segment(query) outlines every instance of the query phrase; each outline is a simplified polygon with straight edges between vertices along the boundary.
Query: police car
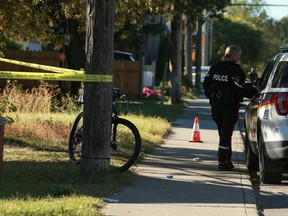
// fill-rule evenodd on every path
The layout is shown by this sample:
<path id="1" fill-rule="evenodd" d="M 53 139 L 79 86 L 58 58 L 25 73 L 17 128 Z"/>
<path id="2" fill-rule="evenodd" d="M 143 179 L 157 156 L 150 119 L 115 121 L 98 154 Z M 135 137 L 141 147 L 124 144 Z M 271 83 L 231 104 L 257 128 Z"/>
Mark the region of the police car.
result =
<path id="1" fill-rule="evenodd" d="M 281 183 L 282 179 L 282 174 L 288 163 L 288 81 L 288 46 L 285 47 L 281 47 L 281 52 L 275 55 L 268 64 L 262 76 L 258 81 L 257 84 L 259 91 L 250 101 L 246 108 L 245 115 L 245 126 L 246 134 L 245 147 L 247 159 L 246 162 L 249 170 L 259 170 L 261 183 Z"/>

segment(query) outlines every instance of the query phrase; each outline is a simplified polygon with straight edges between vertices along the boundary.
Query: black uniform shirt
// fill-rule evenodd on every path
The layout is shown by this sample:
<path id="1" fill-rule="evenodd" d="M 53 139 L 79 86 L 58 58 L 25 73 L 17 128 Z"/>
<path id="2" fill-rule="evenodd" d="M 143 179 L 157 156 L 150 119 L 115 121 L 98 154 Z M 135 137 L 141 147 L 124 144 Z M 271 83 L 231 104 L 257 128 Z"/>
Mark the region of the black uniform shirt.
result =
<path id="1" fill-rule="evenodd" d="M 212 102 L 221 103 L 224 105 L 228 105 L 234 103 L 238 103 L 243 101 L 243 95 L 241 92 L 246 78 L 245 74 L 239 65 L 234 63 L 230 61 L 221 61 L 211 67 L 203 82 L 203 86 L 206 96 L 210 99 L 210 103 Z"/>

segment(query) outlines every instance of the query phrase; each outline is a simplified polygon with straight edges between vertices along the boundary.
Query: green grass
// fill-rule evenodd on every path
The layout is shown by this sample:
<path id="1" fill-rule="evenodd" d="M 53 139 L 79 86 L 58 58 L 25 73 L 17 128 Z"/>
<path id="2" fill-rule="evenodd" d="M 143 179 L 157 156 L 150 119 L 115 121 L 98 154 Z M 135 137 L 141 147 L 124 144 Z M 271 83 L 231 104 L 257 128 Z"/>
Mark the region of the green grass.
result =
<path id="1" fill-rule="evenodd" d="M 152 117 L 159 117 L 171 122 L 173 120 L 179 115 L 179 110 L 183 105 L 184 104 L 176 105 L 171 105 L 166 101 L 162 104 L 160 99 L 141 99 L 143 100 L 133 101 L 128 104 L 124 103 L 118 103 L 119 111 L 120 109 L 122 114 L 128 114 L 132 113 L 138 115 L 142 115 Z"/>
<path id="2" fill-rule="evenodd" d="M 130 184 L 136 174 L 134 168 L 121 174 L 112 169 L 89 176 L 80 175 L 80 166 L 74 165 L 69 162 L 67 150 L 68 135 L 77 112 L 69 113 L 45 113 L 41 112 L 25 113 L 12 113 L 15 123 L 6 126 L 5 133 L 4 160 L 2 174 L 0 180 L 0 215 L 101 215 L 101 209 L 105 203 L 102 201 L 101 197 L 106 197 L 121 190 L 123 186 Z M 164 138 L 171 129 L 170 122 L 178 116 L 181 109 L 181 105 L 177 106 L 164 103 L 162 106 L 159 100 L 147 100 L 132 101 L 129 105 L 118 103 L 118 110 L 121 110 L 121 116 L 128 119 L 135 124 L 141 133 L 142 141 L 142 148 L 140 160 L 137 162 L 141 164 L 141 158 L 146 154 L 162 143 Z"/>
<path id="3" fill-rule="evenodd" d="M 15 198 L 3 200 L 0 200 L 0 209 L 1 215 L 19 216 L 19 215 L 23 216 L 38 215 L 83 215 L 101 215 L 99 209 L 104 205 L 103 201 L 94 197 L 88 196 L 80 196 L 73 195 L 68 197 L 48 197 L 41 199 L 36 199 L 32 197 L 20 198 Z"/>

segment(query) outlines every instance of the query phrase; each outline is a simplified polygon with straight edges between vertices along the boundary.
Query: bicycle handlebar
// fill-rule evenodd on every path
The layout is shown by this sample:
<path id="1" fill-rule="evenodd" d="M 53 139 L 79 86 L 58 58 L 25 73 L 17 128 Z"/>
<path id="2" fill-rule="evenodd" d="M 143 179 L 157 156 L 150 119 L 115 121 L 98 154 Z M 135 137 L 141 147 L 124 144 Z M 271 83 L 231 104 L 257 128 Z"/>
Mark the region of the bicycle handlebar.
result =
<path id="1" fill-rule="evenodd" d="M 127 97 L 122 91 L 122 89 L 118 88 L 113 88 L 113 101 L 118 98 L 122 101 L 125 102 L 129 102 L 128 98 Z"/>
<path id="2" fill-rule="evenodd" d="M 127 97 L 122 91 L 122 89 L 118 88 L 113 88 L 113 103 L 118 97 L 121 101 L 125 102 L 129 102 L 128 98 Z M 77 101 L 78 104 L 84 104 L 83 96 L 84 94 L 84 89 L 80 94 L 80 95 Z"/>

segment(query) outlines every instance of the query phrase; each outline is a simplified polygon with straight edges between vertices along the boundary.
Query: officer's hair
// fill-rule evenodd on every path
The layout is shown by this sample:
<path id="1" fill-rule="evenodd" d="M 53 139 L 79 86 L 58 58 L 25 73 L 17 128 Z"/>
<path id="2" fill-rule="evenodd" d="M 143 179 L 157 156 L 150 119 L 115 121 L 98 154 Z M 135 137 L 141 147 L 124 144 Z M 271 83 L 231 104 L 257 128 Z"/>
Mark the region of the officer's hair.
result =
<path id="1" fill-rule="evenodd" d="M 240 52 L 241 50 L 241 48 L 239 46 L 235 45 L 230 45 L 225 49 L 225 53 L 223 57 L 222 56 L 222 60 L 224 60 L 230 58 L 232 54 L 236 54 Z"/>

